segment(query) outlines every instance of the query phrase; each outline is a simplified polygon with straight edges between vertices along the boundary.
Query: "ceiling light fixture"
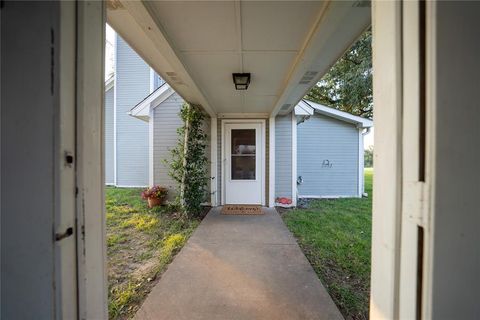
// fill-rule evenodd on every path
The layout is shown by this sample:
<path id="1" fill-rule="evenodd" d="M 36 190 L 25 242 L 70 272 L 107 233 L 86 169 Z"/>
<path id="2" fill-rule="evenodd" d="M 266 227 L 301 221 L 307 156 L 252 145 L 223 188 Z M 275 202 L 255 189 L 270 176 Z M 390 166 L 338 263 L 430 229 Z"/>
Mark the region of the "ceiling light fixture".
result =
<path id="1" fill-rule="evenodd" d="M 238 90 L 247 90 L 250 83 L 251 74 L 249 73 L 234 73 L 232 74 L 233 78 L 233 81 L 235 85 L 235 89 Z"/>

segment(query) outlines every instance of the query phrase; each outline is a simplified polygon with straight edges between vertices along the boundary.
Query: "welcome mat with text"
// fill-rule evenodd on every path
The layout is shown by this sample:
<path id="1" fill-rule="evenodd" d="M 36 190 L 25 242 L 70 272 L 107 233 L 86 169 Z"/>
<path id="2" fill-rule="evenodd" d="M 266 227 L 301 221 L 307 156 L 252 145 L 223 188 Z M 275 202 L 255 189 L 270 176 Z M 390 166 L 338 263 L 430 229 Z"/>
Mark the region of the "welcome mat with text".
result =
<path id="1" fill-rule="evenodd" d="M 255 205 L 224 205 L 222 209 L 221 214 L 228 215 L 260 215 L 264 214 L 264 213 L 261 206 Z"/>

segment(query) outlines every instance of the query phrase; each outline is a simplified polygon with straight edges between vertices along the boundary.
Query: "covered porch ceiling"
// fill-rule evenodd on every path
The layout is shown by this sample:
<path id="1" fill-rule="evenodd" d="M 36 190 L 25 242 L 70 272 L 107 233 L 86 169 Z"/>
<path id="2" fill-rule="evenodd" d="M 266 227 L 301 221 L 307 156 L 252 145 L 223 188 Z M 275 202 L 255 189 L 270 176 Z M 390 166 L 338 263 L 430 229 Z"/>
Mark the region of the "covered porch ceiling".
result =
<path id="1" fill-rule="evenodd" d="M 311 87 L 327 72 L 330 67 L 370 24 L 370 1 L 138 1 L 108 0 L 107 5 L 107 21 L 138 53 L 148 63 L 187 101 L 202 105 L 212 117 L 227 113 L 260 113 L 272 116 L 290 111 Z M 235 91 L 231 73 L 251 72 L 251 83 L 247 91 Z"/>

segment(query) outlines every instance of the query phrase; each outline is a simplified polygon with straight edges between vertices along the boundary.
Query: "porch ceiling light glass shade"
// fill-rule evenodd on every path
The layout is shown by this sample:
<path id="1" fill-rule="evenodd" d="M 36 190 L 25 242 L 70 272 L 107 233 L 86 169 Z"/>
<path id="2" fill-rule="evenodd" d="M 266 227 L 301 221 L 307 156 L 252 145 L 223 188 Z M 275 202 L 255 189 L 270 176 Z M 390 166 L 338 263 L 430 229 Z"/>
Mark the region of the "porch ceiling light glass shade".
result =
<path id="1" fill-rule="evenodd" d="M 232 74 L 233 78 L 233 81 L 235 85 L 235 89 L 238 90 L 247 90 L 248 87 L 250 83 L 250 73 L 234 73 Z"/>

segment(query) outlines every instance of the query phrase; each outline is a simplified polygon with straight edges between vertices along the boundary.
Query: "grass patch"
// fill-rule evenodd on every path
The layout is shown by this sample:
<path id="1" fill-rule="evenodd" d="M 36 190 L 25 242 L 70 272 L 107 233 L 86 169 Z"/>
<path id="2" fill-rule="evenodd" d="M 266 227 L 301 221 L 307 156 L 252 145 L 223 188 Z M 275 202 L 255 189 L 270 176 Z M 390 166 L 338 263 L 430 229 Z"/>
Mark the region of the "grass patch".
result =
<path id="1" fill-rule="evenodd" d="M 172 207 L 158 207 L 150 210 L 140 196 L 142 189 L 136 188 L 124 188 L 106 187 L 107 246 L 108 266 L 109 301 L 109 319 L 128 319 L 132 317 L 163 271 L 186 242 L 193 231 L 198 225 L 201 220 L 180 220 L 172 211 Z"/>
<path id="2" fill-rule="evenodd" d="M 132 227 L 139 231 L 149 231 L 157 227 L 158 227 L 159 223 L 160 222 L 158 218 L 152 215 L 142 214 L 138 214 L 136 213 L 132 215 L 132 216 L 121 223 L 121 226 L 125 228 Z"/>
<path id="3" fill-rule="evenodd" d="M 318 200 L 312 201 L 307 209 L 297 209 L 289 211 L 282 216 L 287 226 L 296 237 L 301 247 L 315 270 L 335 302 L 346 319 L 368 319 L 370 286 L 371 227 L 372 197 L 372 183 L 373 173 L 372 169 L 365 169 L 365 192 L 369 193 L 367 198 L 355 198 L 327 200 Z"/>

